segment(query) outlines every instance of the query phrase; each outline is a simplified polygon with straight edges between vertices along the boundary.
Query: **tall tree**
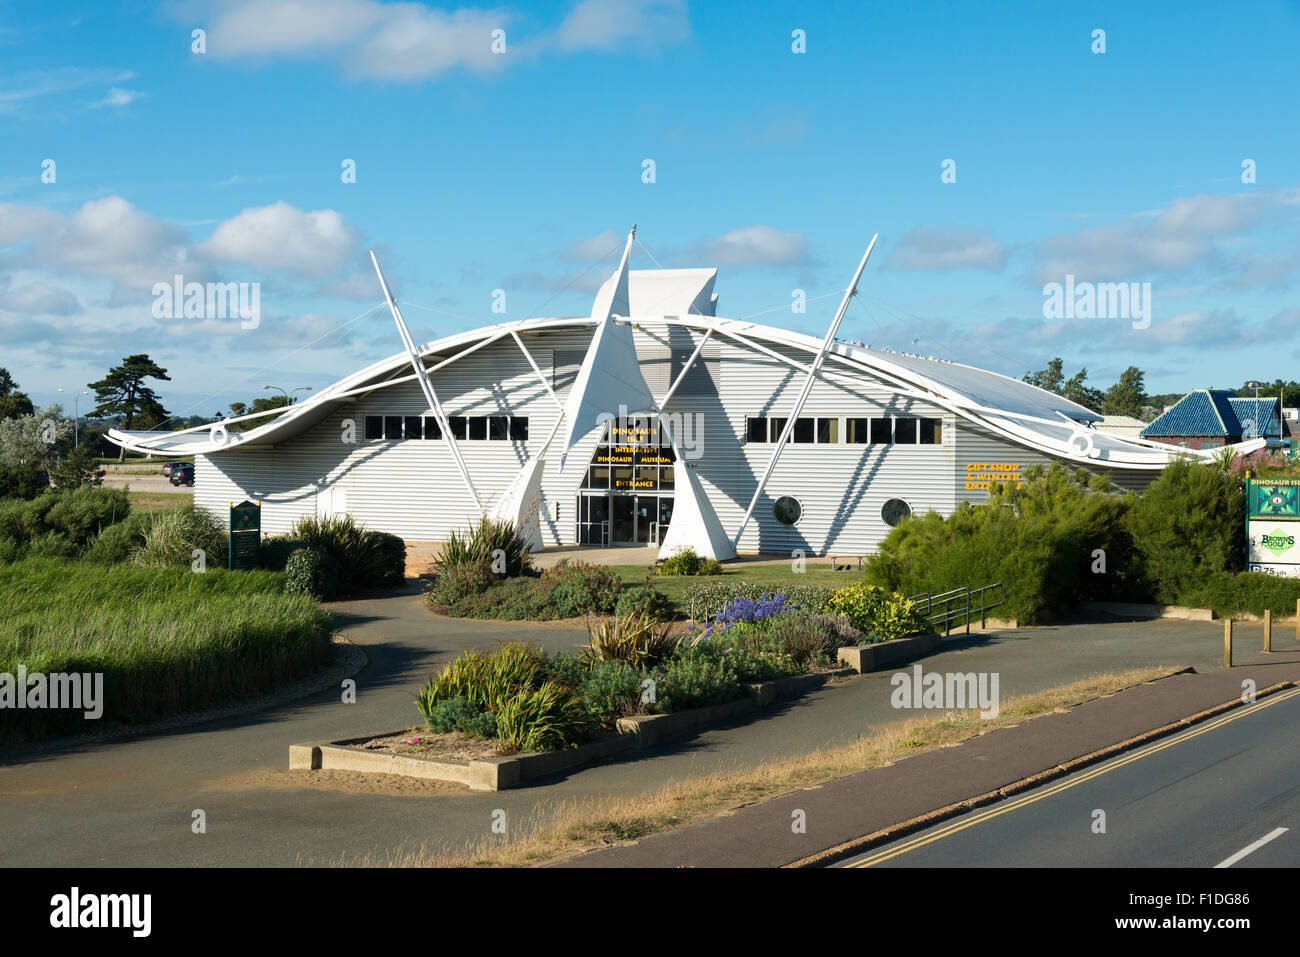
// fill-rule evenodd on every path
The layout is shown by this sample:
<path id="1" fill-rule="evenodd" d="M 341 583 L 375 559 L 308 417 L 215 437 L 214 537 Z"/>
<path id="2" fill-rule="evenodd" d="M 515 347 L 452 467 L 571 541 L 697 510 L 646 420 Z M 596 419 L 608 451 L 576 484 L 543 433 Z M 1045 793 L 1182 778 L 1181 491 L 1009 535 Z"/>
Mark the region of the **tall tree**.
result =
<path id="1" fill-rule="evenodd" d="M 143 382 L 147 378 L 170 381 L 166 371 L 144 353 L 125 357 L 121 365 L 112 368 L 104 379 L 88 385 L 96 392 L 97 405 L 90 415 L 124 415 L 123 430 L 130 430 L 138 418 L 150 428 L 169 416 L 156 393 Z M 122 447 L 119 454 L 119 462 L 124 461 L 126 449 Z"/>
<path id="2" fill-rule="evenodd" d="M 1130 366 L 1121 375 L 1119 380 L 1107 390 L 1101 412 L 1110 415 L 1122 415 L 1140 418 L 1147 401 L 1147 397 L 1144 391 L 1144 372 L 1135 366 Z"/>
<path id="3" fill-rule="evenodd" d="M 1047 368 L 1038 372 L 1028 373 L 1023 377 L 1023 381 L 1043 389 L 1060 395 L 1065 381 L 1063 370 L 1063 360 L 1058 356 L 1049 361 Z"/>
<path id="4" fill-rule="evenodd" d="M 18 390 L 18 386 L 6 368 L 0 367 L 0 419 L 5 419 L 28 415 L 34 413 L 34 408 L 29 396 Z"/>

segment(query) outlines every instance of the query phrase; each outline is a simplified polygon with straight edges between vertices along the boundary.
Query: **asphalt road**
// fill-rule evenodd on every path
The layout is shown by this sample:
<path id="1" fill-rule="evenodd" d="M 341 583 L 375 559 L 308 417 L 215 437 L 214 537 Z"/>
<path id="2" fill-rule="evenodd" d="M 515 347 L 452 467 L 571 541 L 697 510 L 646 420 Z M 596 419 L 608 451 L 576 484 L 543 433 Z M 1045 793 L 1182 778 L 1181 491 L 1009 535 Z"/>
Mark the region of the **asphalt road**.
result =
<path id="1" fill-rule="evenodd" d="M 1300 720 L 1300 688 L 1281 692 L 1104 763 L 961 816 L 840 863 L 844 867 L 1176 867 L 1300 867 L 1300 739 L 1295 730 Z"/>

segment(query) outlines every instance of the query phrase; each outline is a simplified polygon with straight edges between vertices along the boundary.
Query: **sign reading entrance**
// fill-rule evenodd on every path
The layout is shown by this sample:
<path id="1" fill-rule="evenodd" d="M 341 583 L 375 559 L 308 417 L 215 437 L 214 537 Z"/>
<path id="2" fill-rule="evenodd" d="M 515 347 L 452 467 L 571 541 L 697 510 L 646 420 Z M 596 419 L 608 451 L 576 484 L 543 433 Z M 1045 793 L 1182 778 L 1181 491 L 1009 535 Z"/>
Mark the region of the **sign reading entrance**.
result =
<path id="1" fill-rule="evenodd" d="M 254 503 L 246 500 L 237 505 L 232 505 L 230 509 L 228 558 L 228 569 L 233 570 L 251 570 L 257 567 L 260 553 L 260 503 Z"/>

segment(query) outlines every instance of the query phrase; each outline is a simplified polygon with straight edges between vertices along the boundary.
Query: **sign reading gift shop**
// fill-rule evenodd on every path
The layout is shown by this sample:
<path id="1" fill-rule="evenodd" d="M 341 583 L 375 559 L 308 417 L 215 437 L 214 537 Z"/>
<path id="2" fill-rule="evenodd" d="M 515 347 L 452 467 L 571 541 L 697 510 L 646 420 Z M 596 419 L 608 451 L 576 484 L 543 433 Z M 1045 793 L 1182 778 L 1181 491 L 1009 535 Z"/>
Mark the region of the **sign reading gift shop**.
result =
<path id="1" fill-rule="evenodd" d="M 231 504 L 230 509 L 228 560 L 228 569 L 233 570 L 251 570 L 257 567 L 260 551 L 260 503 L 254 503 L 246 500 L 238 505 Z"/>
<path id="2" fill-rule="evenodd" d="M 965 490 L 988 490 L 993 482 L 1013 483 L 1018 487 L 1024 487 L 1020 463 L 971 463 L 966 465 L 966 473 Z"/>
<path id="3" fill-rule="evenodd" d="M 1300 577 L 1300 479 L 1248 479 L 1246 488 L 1248 512 L 1247 525 L 1247 569 L 1292 577 Z"/>

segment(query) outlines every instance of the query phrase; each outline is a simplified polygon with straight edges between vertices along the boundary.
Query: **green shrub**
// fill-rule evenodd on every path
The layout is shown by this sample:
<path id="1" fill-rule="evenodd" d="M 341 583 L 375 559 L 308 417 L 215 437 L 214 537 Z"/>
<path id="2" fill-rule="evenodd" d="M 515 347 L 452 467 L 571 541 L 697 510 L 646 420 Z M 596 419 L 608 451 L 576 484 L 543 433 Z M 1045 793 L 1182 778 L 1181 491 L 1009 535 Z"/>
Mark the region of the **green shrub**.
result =
<path id="1" fill-rule="evenodd" d="M 509 620 L 549 620 L 561 617 L 551 599 L 554 583 L 528 578 L 505 579 L 481 592 L 468 594 L 453 605 L 447 606 L 448 613 L 456 617 Z"/>
<path id="2" fill-rule="evenodd" d="M 37 558 L 70 559 L 75 558 L 81 553 L 81 547 L 74 541 L 64 534 L 54 531 L 50 531 L 34 537 L 30 540 L 24 553 L 24 557 Z"/>
<path id="3" fill-rule="evenodd" d="M 701 557 L 690 547 L 681 550 L 659 563 L 655 569 L 655 574 L 666 576 L 696 575 L 700 569 Z"/>
<path id="4" fill-rule="evenodd" d="M 506 643 L 488 653 L 468 651 L 448 665 L 437 677 L 430 680 L 417 696 L 417 706 L 427 721 L 433 706 L 439 701 L 454 697 L 464 697 L 478 707 L 499 712 L 503 702 L 520 690 L 526 690 L 540 686 L 548 677 L 543 654 L 533 646 L 522 643 Z"/>
<path id="5" fill-rule="evenodd" d="M 722 703 L 738 698 L 743 694 L 737 674 L 732 668 L 723 648 L 706 641 L 694 647 L 684 647 L 652 673 L 656 692 L 655 711 L 672 712 Z"/>
<path id="6" fill-rule="evenodd" d="M 1002 581 L 1007 588 L 1007 600 L 998 613 L 1030 624 L 1051 619 L 1084 599 L 1141 600 L 1142 586 L 1136 574 L 1132 540 L 1125 518 L 1136 497 L 1115 491 L 1106 479 L 1055 463 L 1047 471 L 1038 465 L 1026 471 L 1022 489 L 1008 483 L 993 483 L 987 503 L 974 506 L 964 503 L 946 519 L 933 512 L 904 521 L 891 531 L 865 566 L 867 581 L 903 595 L 936 594 L 967 586 L 974 588 Z M 1093 573 L 1097 548 L 1106 552 L 1106 574 Z"/>
<path id="7" fill-rule="evenodd" d="M 1245 493 L 1240 477 L 1224 473 L 1213 465 L 1177 460 L 1165 468 L 1158 479 L 1145 489 L 1129 512 L 1127 525 L 1136 553 L 1137 565 L 1155 601 L 1174 604 L 1186 585 L 1202 573 L 1231 572 L 1241 569 L 1245 550 Z"/>
<path id="8" fill-rule="evenodd" d="M 191 566 L 195 559 L 195 550 L 203 552 L 205 565 L 209 567 L 220 567 L 225 564 L 228 550 L 226 534 L 219 520 L 211 513 L 200 507 L 188 506 L 183 508 L 163 511 L 156 514 L 143 534 L 143 542 L 131 552 L 130 560 L 137 565 L 155 567 Z"/>
<path id="9" fill-rule="evenodd" d="M 588 713 L 605 727 L 613 727 L 618 718 L 644 713 L 642 681 L 646 678 L 645 672 L 622 661 L 598 661 L 593 663 L 589 673 L 579 688 L 583 703 Z"/>
<path id="10" fill-rule="evenodd" d="M 515 577 L 533 573 L 532 557 L 524 541 L 518 534 L 513 522 L 495 520 L 485 516 L 464 532 L 451 532 L 434 563 L 434 573 L 441 574 L 446 568 L 467 564 L 486 564 L 494 573 L 504 577 Z"/>
<path id="11" fill-rule="evenodd" d="M 547 665 L 550 676 L 559 682 L 573 688 L 580 688 L 585 681 L 589 673 L 589 664 L 580 657 L 566 652 L 559 652 L 548 661 Z"/>
<path id="12" fill-rule="evenodd" d="M 497 734 L 496 719 L 492 712 L 483 710 L 462 696 L 439 701 L 431 710 L 427 720 L 427 725 L 430 731 L 437 733 L 459 732 L 475 738 L 495 738 Z"/>
<path id="13" fill-rule="evenodd" d="M 912 634 L 931 630 L 923 614 L 904 596 L 865 582 L 859 582 L 837 590 L 827 604 L 827 612 L 846 616 L 854 627 L 863 632 L 878 632 L 890 639 L 905 637 Z"/>
<path id="14" fill-rule="evenodd" d="M 121 564 L 129 561 L 132 552 L 143 547 L 148 533 L 153 521 L 154 513 L 137 511 L 132 513 L 124 520 L 105 528 L 94 540 L 82 557 L 87 561 L 99 564 Z"/>
<path id="15" fill-rule="evenodd" d="M 491 588 L 495 580 L 488 566 L 483 563 L 465 563 L 456 565 L 449 565 L 442 568 L 434 585 L 430 592 L 429 599 L 434 605 L 452 607 L 469 596 L 480 594 Z"/>
<path id="16" fill-rule="evenodd" d="M 571 562 L 562 559 L 557 565 L 543 573 L 542 579 L 551 584 L 550 599 L 556 610 L 556 617 L 565 618 L 588 614 L 609 614 L 614 612 L 623 586 L 621 578 L 606 566 L 582 562 Z"/>
<path id="17" fill-rule="evenodd" d="M 0 564 L 20 561 L 25 550 L 25 544 L 17 539 L 7 535 L 0 534 Z"/>
<path id="18" fill-rule="evenodd" d="M 269 536 L 263 538 L 259 550 L 259 561 L 260 567 L 274 571 L 284 571 L 289 557 L 292 553 L 306 547 L 308 543 L 285 536 Z"/>
<path id="19" fill-rule="evenodd" d="M 704 576 L 712 576 L 721 575 L 724 571 L 724 566 L 719 560 L 710 558 L 702 560 L 696 572 L 697 575 Z"/>
<path id="20" fill-rule="evenodd" d="M 757 601 L 774 593 L 783 593 L 787 604 L 810 613 L 822 613 L 835 588 L 804 584 L 777 586 L 724 580 L 698 583 L 689 587 L 681 603 L 691 617 L 697 620 L 704 620 L 721 612 L 731 598 L 745 598 Z"/>
<path id="21" fill-rule="evenodd" d="M 126 519 L 130 511 L 128 496 L 123 489 L 82 485 L 69 489 L 60 488 L 51 494 L 52 506 L 45 515 L 44 521 L 51 528 L 62 533 L 79 545 L 85 545 L 106 529 Z"/>
<path id="22" fill-rule="evenodd" d="M 1300 597 L 1300 579 L 1283 577 L 1261 572 L 1244 572 L 1236 574 L 1224 571 L 1206 571 L 1202 570 L 1189 575 L 1180 582 L 1180 590 L 1176 592 L 1177 604 L 1212 609 L 1216 617 L 1227 618 L 1246 613 L 1261 616 L 1266 609 L 1275 616 L 1294 615 Z"/>
<path id="23" fill-rule="evenodd" d="M 292 553 L 286 562 L 284 574 L 285 591 L 290 594 L 302 594 L 319 601 L 332 599 L 337 592 L 338 584 L 338 568 L 332 557 L 323 552 L 308 548 L 301 548 Z"/>
<path id="24" fill-rule="evenodd" d="M 33 499 L 46 489 L 36 466 L 29 463 L 0 467 L 0 499 Z"/>
<path id="25" fill-rule="evenodd" d="M 364 528 L 348 515 L 322 518 L 309 516 L 301 518 L 291 527 L 288 538 L 302 542 L 304 546 L 324 552 L 334 560 L 338 569 L 338 593 L 344 595 L 367 589 L 397 585 L 405 579 L 405 547 L 397 548 L 392 535 Z"/>
<path id="26" fill-rule="evenodd" d="M 667 596 L 657 590 L 648 581 L 642 584 L 627 586 L 619 596 L 614 611 L 620 617 L 627 617 L 642 613 L 653 619 L 663 620 L 668 617 L 671 607 L 671 603 Z"/>

